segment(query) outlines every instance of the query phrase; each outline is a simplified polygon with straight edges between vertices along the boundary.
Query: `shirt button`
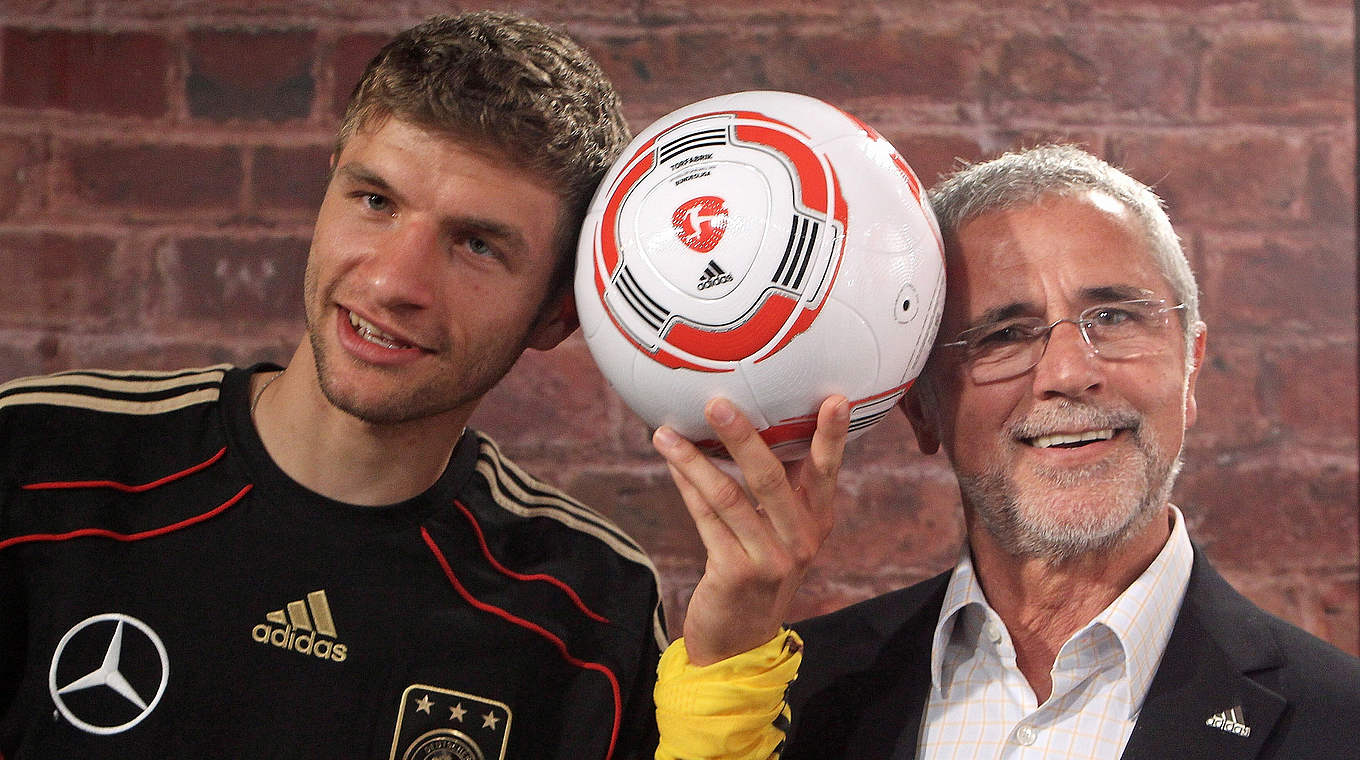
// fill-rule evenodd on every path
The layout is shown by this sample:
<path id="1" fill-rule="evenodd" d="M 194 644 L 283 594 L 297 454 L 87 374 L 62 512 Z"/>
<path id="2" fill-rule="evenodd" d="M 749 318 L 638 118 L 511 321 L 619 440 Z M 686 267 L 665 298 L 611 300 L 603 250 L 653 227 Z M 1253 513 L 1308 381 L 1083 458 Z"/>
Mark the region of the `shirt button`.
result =
<path id="1" fill-rule="evenodd" d="M 1002 633 L 1000 628 L 994 621 L 988 621 L 985 625 L 984 632 L 988 639 L 994 643 L 999 643 L 1002 639 Z"/>
<path id="2" fill-rule="evenodd" d="M 1037 737 L 1037 733 L 1034 728 L 1027 724 L 1023 724 L 1016 729 L 1015 735 L 1015 739 L 1017 743 L 1023 746 L 1029 746 L 1033 745 Z"/>

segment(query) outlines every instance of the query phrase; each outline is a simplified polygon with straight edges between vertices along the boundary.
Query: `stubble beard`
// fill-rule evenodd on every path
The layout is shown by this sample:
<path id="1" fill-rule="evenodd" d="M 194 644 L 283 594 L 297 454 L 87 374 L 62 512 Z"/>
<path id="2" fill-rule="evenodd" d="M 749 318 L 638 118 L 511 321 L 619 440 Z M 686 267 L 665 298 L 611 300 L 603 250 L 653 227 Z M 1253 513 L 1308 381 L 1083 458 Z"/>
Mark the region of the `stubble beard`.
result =
<path id="1" fill-rule="evenodd" d="M 390 390 L 379 398 L 365 399 L 353 389 L 344 387 L 337 379 L 326 342 L 313 331 L 310 336 L 319 387 L 330 404 L 340 410 L 366 423 L 377 425 L 393 425 L 431 418 L 475 403 L 509 371 L 518 355 L 495 366 L 488 361 L 480 361 L 465 367 L 462 373 L 450 367 L 441 373 L 437 381 L 416 385 L 401 385 L 397 377 L 389 386 Z M 386 373 L 382 368 L 370 367 L 369 372 Z"/>
<path id="2" fill-rule="evenodd" d="M 342 362 L 354 360 L 332 356 L 334 346 L 321 331 L 331 329 L 307 309 L 305 322 L 320 390 L 330 404 L 341 411 L 366 423 L 377 425 L 393 425 L 431 418 L 462 407 L 474 405 L 509 372 L 528 343 L 532 325 L 526 326 L 509 352 L 463 357 L 468 363 L 460 368 L 452 365 L 441 366 L 435 380 L 416 385 L 401 382 L 396 372 L 370 366 L 365 369 L 372 373 L 391 374 L 394 378 L 387 392 L 377 399 L 365 399 L 354 389 L 345 387 L 338 379 L 332 361 Z M 304 286 L 306 305 L 316 304 L 317 285 L 309 264 Z"/>
<path id="3" fill-rule="evenodd" d="M 1124 455 L 1080 468 L 1040 468 L 1031 472 L 1028 484 L 998 465 L 977 474 L 957 474 L 964 503 L 1003 550 L 1012 556 L 1060 563 L 1088 554 L 1111 550 L 1136 535 L 1163 512 L 1180 468 L 1180 456 L 1167 456 L 1150 428 L 1135 422 L 1127 431 L 1135 447 Z M 1136 413 L 1103 413 L 1112 428 L 1126 427 Z M 1003 435 L 1013 440 L 1014 433 L 1006 430 Z"/>

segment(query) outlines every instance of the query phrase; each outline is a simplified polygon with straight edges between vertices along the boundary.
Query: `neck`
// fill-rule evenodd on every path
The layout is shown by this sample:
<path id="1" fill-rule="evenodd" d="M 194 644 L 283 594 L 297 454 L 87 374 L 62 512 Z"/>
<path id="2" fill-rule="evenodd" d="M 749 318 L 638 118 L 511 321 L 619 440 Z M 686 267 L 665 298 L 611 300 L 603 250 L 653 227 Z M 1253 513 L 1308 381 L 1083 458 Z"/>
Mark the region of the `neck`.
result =
<path id="1" fill-rule="evenodd" d="M 315 493 L 346 503 L 369 506 L 393 504 L 418 495 L 434 484 L 441 476 L 462 433 L 468 415 L 443 415 L 404 423 L 380 424 L 365 422 L 333 406 L 320 389 L 310 348 L 304 341 L 286 370 L 280 375 L 258 374 L 251 379 L 252 417 L 269 457 L 292 479 Z"/>
<path id="2" fill-rule="evenodd" d="M 1032 557 L 1019 557 L 1006 553 L 982 525 L 970 520 L 969 541 L 977 577 L 988 601 L 1006 625 L 1016 651 L 1018 665 L 1041 705 L 1051 693 L 1051 671 L 1058 652 L 1068 639 L 1114 602 L 1147 568 L 1160 553 L 1170 535 L 1171 517 L 1168 508 L 1164 518 L 1151 521 L 1148 526 L 1116 547 L 1059 561 Z"/>

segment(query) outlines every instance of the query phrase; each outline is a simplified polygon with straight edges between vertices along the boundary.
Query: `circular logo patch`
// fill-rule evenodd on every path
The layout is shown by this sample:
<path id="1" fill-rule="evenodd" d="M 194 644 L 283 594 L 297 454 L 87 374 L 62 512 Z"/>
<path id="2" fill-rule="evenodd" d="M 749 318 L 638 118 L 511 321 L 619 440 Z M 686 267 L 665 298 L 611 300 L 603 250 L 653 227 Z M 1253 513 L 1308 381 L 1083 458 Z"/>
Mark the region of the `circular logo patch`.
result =
<path id="1" fill-rule="evenodd" d="M 470 737 L 460 731 L 452 729 L 437 729 L 420 736 L 403 753 L 402 760 L 485 760 L 482 751 Z"/>
<path id="2" fill-rule="evenodd" d="M 72 627 L 60 640 L 53 654 L 49 674 L 49 691 L 57 710 L 74 726 L 89 733 L 107 735 L 126 731 L 144 720 L 157 706 L 167 687 L 169 675 L 168 653 L 159 636 L 144 622 L 122 613 L 107 613 L 90 617 Z"/>
<path id="3" fill-rule="evenodd" d="M 678 239 L 691 249 L 703 253 L 711 251 L 721 240 L 727 228 L 729 213 L 722 198 L 714 196 L 701 196 L 687 201 L 676 208 L 672 215 L 672 224 Z"/>

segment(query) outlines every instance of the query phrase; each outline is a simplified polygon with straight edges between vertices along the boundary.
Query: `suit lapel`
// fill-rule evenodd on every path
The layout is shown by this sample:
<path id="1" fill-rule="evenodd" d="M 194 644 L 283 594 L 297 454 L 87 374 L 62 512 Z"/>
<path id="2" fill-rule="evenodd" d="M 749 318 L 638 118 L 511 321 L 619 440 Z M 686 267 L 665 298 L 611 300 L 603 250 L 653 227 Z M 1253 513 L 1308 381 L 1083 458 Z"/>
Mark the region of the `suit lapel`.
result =
<path id="1" fill-rule="evenodd" d="M 860 745 L 858 741 L 851 743 L 851 751 L 846 757 L 869 758 L 892 758 L 896 760 L 914 760 L 922 722 L 931 684 L 930 661 L 934 625 L 938 616 L 938 603 L 917 614 L 901 636 L 891 643 L 896 651 L 888 655 L 901 666 L 899 672 L 892 675 L 890 680 L 881 684 L 883 697 L 873 703 L 874 721 L 883 728 Z"/>
<path id="2" fill-rule="evenodd" d="M 889 758 L 914 758 L 930 683 L 929 667 L 930 635 L 918 636 L 919 629 L 904 632 L 911 634 L 894 640 L 884 650 L 885 657 L 873 667 L 840 681 L 835 688 L 818 696 L 818 703 L 836 703 L 834 725 L 815 732 L 823 739 L 816 757 L 856 758 L 866 760 L 885 760 Z"/>
<path id="3" fill-rule="evenodd" d="M 800 630 L 808 646 L 802 672 L 792 688 L 798 693 L 792 703 L 796 733 L 784 756 L 788 760 L 829 757 L 880 760 L 891 758 L 914 758 L 922 719 L 931 686 L 930 663 L 932 638 L 948 577 L 947 573 L 909 590 L 922 593 L 906 600 L 890 594 L 865 607 L 853 624 L 837 626 L 825 641 L 815 626 L 810 630 Z M 802 711 L 802 704 L 817 705 L 815 710 Z M 829 667 L 832 672 L 823 675 L 820 669 Z"/>
<path id="4" fill-rule="evenodd" d="M 1279 668 L 1283 664 L 1271 632 L 1260 622 L 1255 609 L 1223 580 L 1196 548 L 1190 583 L 1167 647 L 1122 757 L 1126 760 L 1151 760 L 1172 757 L 1248 760 L 1257 756 L 1287 704 L 1282 697 L 1252 678 Z"/>

